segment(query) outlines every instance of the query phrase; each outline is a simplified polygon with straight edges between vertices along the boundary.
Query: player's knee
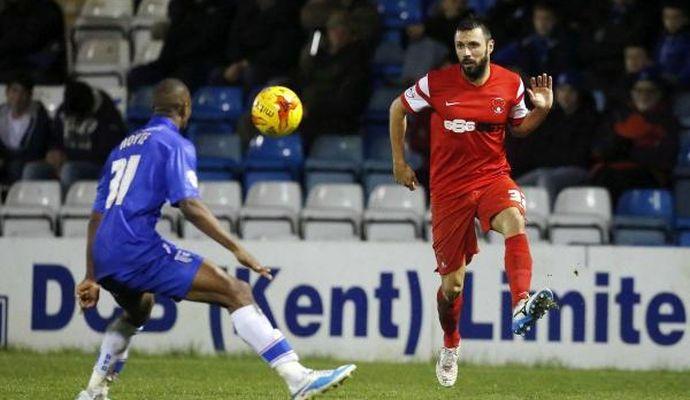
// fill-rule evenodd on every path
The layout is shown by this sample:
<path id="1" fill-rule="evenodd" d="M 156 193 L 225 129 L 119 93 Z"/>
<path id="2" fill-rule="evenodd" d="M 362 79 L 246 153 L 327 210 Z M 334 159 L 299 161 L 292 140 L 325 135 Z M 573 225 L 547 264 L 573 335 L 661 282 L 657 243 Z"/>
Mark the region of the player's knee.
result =
<path id="1" fill-rule="evenodd" d="M 444 294 L 447 300 L 449 301 L 453 301 L 457 298 L 462 294 L 463 287 L 462 284 L 456 284 L 444 289 Z"/>
<path id="2" fill-rule="evenodd" d="M 227 304 L 224 306 L 231 308 L 238 308 L 253 303 L 253 297 L 251 287 L 248 283 L 237 279 L 232 280 L 228 280 L 227 293 L 226 291 L 227 300 Z"/>
<path id="3" fill-rule="evenodd" d="M 516 207 L 512 207 L 507 209 L 502 212 L 501 225 L 502 233 L 506 236 L 510 236 L 521 233 L 524 233 L 525 228 L 525 224 L 524 217 L 520 211 Z"/>

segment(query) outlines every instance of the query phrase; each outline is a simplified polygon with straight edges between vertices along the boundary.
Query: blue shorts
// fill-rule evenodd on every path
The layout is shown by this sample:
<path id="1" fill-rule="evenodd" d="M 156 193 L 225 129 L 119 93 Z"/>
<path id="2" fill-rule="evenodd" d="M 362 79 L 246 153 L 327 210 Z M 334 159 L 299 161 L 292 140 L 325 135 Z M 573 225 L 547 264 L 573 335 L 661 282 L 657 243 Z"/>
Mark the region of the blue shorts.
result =
<path id="1" fill-rule="evenodd" d="M 197 272 L 203 261 L 202 257 L 189 251 L 178 249 L 167 241 L 166 253 L 144 265 L 132 268 L 122 268 L 115 272 L 99 279 L 99 284 L 107 290 L 114 293 L 123 294 L 153 293 L 171 298 L 176 301 L 184 299 L 189 291 Z"/>

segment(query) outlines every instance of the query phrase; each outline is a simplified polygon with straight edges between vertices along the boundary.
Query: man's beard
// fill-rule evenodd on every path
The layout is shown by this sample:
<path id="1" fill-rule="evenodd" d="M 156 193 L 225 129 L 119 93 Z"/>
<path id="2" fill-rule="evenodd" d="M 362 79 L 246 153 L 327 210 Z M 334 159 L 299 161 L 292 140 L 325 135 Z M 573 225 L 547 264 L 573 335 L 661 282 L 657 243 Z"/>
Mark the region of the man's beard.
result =
<path id="1" fill-rule="evenodd" d="M 474 81 L 480 78 L 484 73 L 487 67 L 488 63 L 488 54 L 485 54 L 484 57 L 479 60 L 477 64 L 473 65 L 467 65 L 461 62 L 461 66 L 464 74 L 469 80 Z"/>

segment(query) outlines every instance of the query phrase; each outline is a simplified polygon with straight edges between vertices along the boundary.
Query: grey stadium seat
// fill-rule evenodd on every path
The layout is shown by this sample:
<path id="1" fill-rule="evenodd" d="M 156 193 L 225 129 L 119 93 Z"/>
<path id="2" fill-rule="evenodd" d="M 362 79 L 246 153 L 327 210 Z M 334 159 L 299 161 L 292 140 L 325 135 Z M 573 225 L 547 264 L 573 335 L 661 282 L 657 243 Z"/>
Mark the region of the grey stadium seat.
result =
<path id="1" fill-rule="evenodd" d="M 92 86 L 101 88 L 109 86 L 124 86 L 126 74 L 130 66 L 130 52 L 129 43 L 123 39 L 101 38 L 95 38 L 84 41 L 79 47 L 74 69 L 78 79 L 87 82 Z"/>
<path id="2" fill-rule="evenodd" d="M 305 239 L 310 240 L 360 240 L 360 234 L 361 220 L 364 204 L 362 187 L 358 184 L 318 184 L 309 193 L 306 205 L 301 214 L 301 230 Z"/>
<path id="3" fill-rule="evenodd" d="M 136 66 L 150 63 L 158 59 L 163 47 L 163 41 L 159 40 L 152 40 L 143 45 L 136 51 L 132 66 Z"/>
<path id="4" fill-rule="evenodd" d="M 548 219 L 551 242 L 555 244 L 597 244 L 608 243 L 609 239 L 608 232 L 612 213 L 611 199 L 609 193 L 606 189 L 598 187 L 574 187 L 565 189 L 558 195 L 553 213 Z"/>
<path id="5" fill-rule="evenodd" d="M 84 4 L 74 26 L 74 38 L 77 43 L 93 38 L 105 38 L 126 39 L 128 35 L 130 25 L 133 12 L 133 2 L 129 1 L 115 0 L 87 0 Z"/>
<path id="6" fill-rule="evenodd" d="M 543 242 L 548 232 L 548 218 L 551 214 L 550 205 L 550 200 L 548 192 L 545 188 L 536 186 L 522 186 L 521 188 L 526 200 L 526 208 L 525 231 L 531 243 Z M 487 234 L 487 238 L 490 243 L 495 244 L 503 243 L 505 238 L 499 233 L 492 230 Z"/>
<path id="7" fill-rule="evenodd" d="M 54 118 L 58 108 L 62 104 L 64 97 L 64 86 L 60 85 L 61 86 L 35 86 L 33 93 L 34 100 L 40 101 L 46 109 L 50 117 Z"/>
<path id="8" fill-rule="evenodd" d="M 78 181 L 71 185 L 68 191 L 64 204 L 61 208 L 59 214 L 60 223 L 63 237 L 87 237 L 87 232 L 88 222 L 96 195 L 98 182 L 90 180 L 88 181 Z"/>
<path id="9" fill-rule="evenodd" d="M 395 185 L 379 185 L 369 196 L 368 207 L 364 214 L 363 221 L 364 236 L 368 240 L 380 241 L 415 240 L 421 237 L 423 220 L 426 212 L 425 202 L 426 198 L 425 191 L 421 186 L 414 191 L 409 191 L 406 187 Z"/>
<path id="10" fill-rule="evenodd" d="M 56 181 L 19 181 L 11 187 L 1 214 L 3 222 L 4 236 L 46 237 L 54 235 L 56 223 L 56 215 L 60 206 L 61 194 L 60 184 Z"/>
<path id="11" fill-rule="evenodd" d="M 294 240 L 299 239 L 297 234 L 298 222 L 298 215 L 301 208 L 302 195 L 300 186 L 294 182 L 263 181 L 255 183 L 250 189 L 246 199 L 245 206 L 240 210 L 239 223 L 239 229 L 241 236 L 245 239 L 273 239 Z"/>
<path id="12" fill-rule="evenodd" d="M 173 207 L 166 203 L 161 210 L 161 216 L 156 225 L 155 229 L 161 236 L 166 237 L 175 237 L 179 236 L 178 231 L 178 221 L 181 220 L 181 213 L 178 208 Z"/>
<path id="13" fill-rule="evenodd" d="M 138 7 L 136 14 L 132 20 L 130 37 L 134 46 L 135 54 L 138 54 L 141 50 L 152 38 L 152 32 L 154 25 L 167 19 L 167 15 L 169 0 L 142 0 Z"/>
<path id="14" fill-rule="evenodd" d="M 200 196 L 212 212 L 219 220 L 224 228 L 230 232 L 237 232 L 236 228 L 239 211 L 242 205 L 241 200 L 241 188 L 239 183 L 235 181 L 223 182 L 199 182 L 199 188 Z M 187 220 L 183 220 L 182 227 L 183 237 L 195 239 L 205 238 L 205 235 Z"/>

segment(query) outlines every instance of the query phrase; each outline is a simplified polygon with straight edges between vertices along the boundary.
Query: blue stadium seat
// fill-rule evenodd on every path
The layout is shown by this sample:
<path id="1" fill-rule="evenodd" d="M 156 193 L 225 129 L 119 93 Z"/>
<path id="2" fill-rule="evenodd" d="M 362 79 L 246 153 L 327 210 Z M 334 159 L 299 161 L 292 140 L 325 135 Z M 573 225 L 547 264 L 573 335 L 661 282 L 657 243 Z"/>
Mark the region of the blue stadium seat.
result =
<path id="1" fill-rule="evenodd" d="M 132 126 L 140 126 L 144 123 L 149 120 L 153 110 L 152 102 L 153 92 L 153 87 L 142 87 L 133 93 L 127 107 L 127 119 Z"/>
<path id="2" fill-rule="evenodd" d="M 82 180 L 99 180 L 102 170 L 102 166 L 89 162 L 83 161 L 68 161 L 61 167 L 60 176 L 61 185 L 64 193 L 66 193 L 75 182 Z"/>
<path id="3" fill-rule="evenodd" d="M 676 181 L 674 190 L 675 200 L 676 198 L 675 207 L 676 216 L 675 223 L 675 227 L 678 229 L 690 229 L 690 179 L 681 179 Z"/>
<path id="4" fill-rule="evenodd" d="M 241 88 L 235 87 L 226 87 L 209 86 L 198 89 L 193 98 L 192 103 L 193 112 L 192 117 L 194 121 L 234 121 L 238 119 L 244 111 L 243 104 L 243 92 Z"/>
<path id="5" fill-rule="evenodd" d="M 402 45 L 402 32 L 398 29 L 385 31 L 382 41 L 377 47 L 373 58 L 372 67 L 374 78 L 377 82 L 393 82 L 397 80 L 402 72 L 402 68 L 404 59 L 404 51 Z"/>
<path id="6" fill-rule="evenodd" d="M 652 189 L 635 189 L 624 192 L 618 201 L 615 218 L 613 220 L 614 243 L 626 245 L 664 245 L 673 220 L 673 200 L 672 195 L 668 190 Z"/>
<path id="7" fill-rule="evenodd" d="M 311 149 L 309 157 L 306 161 L 305 166 L 305 170 L 310 171 L 317 171 L 346 172 L 356 176 L 359 172 L 363 157 L 362 144 L 362 138 L 358 135 L 323 135 L 317 137 Z"/>
<path id="8" fill-rule="evenodd" d="M 234 133 L 233 125 L 226 122 L 218 121 L 194 121 L 189 123 L 189 125 L 186 130 L 186 136 L 191 140 L 200 135 L 226 135 Z"/>
<path id="9" fill-rule="evenodd" d="M 243 178 L 243 190 L 245 195 L 248 193 L 251 186 L 258 182 L 271 181 L 294 181 L 293 176 L 289 172 L 285 171 L 245 171 Z"/>
<path id="10" fill-rule="evenodd" d="M 364 178 L 365 198 L 368 198 L 370 193 L 379 185 L 391 184 L 395 183 L 394 179 L 391 173 L 369 173 L 371 174 L 366 174 Z"/>
<path id="11" fill-rule="evenodd" d="M 305 189 L 304 194 L 306 195 L 311 192 L 312 187 L 313 189 L 318 184 L 355 183 L 355 178 L 351 173 L 337 172 L 307 171 L 309 172 L 305 172 Z"/>
<path id="12" fill-rule="evenodd" d="M 295 133 L 293 134 L 279 138 L 272 138 L 261 135 L 258 135 L 251 140 L 244 161 L 244 169 L 247 171 L 288 171 L 293 180 L 299 179 L 304 160 L 302 140 L 299 134 Z"/>
<path id="13" fill-rule="evenodd" d="M 674 171 L 675 176 L 681 178 L 686 178 L 690 177 L 690 143 L 684 141 L 681 145 L 679 150 L 676 167 Z"/>
<path id="14" fill-rule="evenodd" d="M 197 149 L 198 169 L 202 180 L 211 180 L 236 179 L 239 175 L 241 171 L 242 152 L 240 136 L 235 135 L 199 134 L 194 136 L 194 142 Z"/>
<path id="15" fill-rule="evenodd" d="M 690 247 L 690 231 L 682 231 L 679 236 L 678 239 L 678 245 L 681 246 L 686 247 Z"/>
<path id="16" fill-rule="evenodd" d="M 33 161 L 25 164 L 23 168 L 21 179 L 24 180 L 48 180 L 57 179 L 55 171 L 53 167 L 47 163 L 43 161 Z"/>
<path id="17" fill-rule="evenodd" d="M 376 89 L 370 99 L 366 113 L 366 119 L 370 122 L 388 122 L 390 103 L 402 92 L 402 88 L 390 87 L 381 87 Z"/>
<path id="18" fill-rule="evenodd" d="M 423 16 L 423 0 L 377 0 L 379 14 L 381 14 L 385 26 L 389 28 L 402 28 L 411 23 L 421 21 Z"/>
<path id="19" fill-rule="evenodd" d="M 366 159 L 363 165 L 364 173 L 371 172 L 392 173 L 392 156 L 390 139 L 387 133 L 384 135 L 379 134 L 369 135 L 365 138 L 365 151 Z M 422 158 L 417 153 L 406 150 L 406 160 L 415 171 L 420 168 L 422 164 Z"/>

